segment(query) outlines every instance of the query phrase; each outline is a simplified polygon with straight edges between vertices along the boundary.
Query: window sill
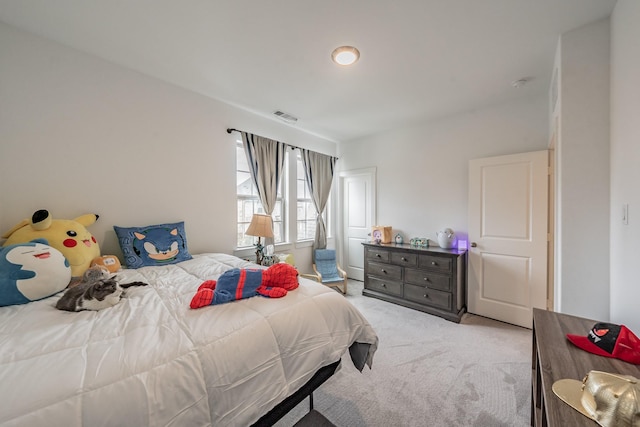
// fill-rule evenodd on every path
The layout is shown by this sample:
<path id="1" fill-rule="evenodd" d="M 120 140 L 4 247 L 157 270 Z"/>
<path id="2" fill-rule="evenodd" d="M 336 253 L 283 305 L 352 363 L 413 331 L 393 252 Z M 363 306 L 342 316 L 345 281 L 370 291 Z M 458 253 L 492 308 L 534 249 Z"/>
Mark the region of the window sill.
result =
<path id="1" fill-rule="evenodd" d="M 275 244 L 274 247 L 275 252 L 284 252 L 289 251 L 293 249 L 305 248 L 312 247 L 314 242 L 312 238 L 308 240 L 299 241 L 293 242 L 286 242 Z M 233 252 L 234 255 L 243 258 L 251 255 L 255 255 L 255 247 L 246 247 L 242 248 L 236 248 Z M 333 241 L 333 237 L 328 237 L 327 239 L 328 243 Z"/>
<path id="2" fill-rule="evenodd" d="M 298 248 L 303 248 L 312 247 L 314 242 L 314 239 L 310 239 L 308 240 L 298 241 L 295 243 L 295 247 Z M 333 242 L 333 237 L 328 237 L 327 239 L 327 243 Z"/>
<path id="3" fill-rule="evenodd" d="M 306 240 L 302 241 L 298 241 L 295 243 L 295 247 L 298 248 L 304 248 L 313 246 L 313 240 Z"/>

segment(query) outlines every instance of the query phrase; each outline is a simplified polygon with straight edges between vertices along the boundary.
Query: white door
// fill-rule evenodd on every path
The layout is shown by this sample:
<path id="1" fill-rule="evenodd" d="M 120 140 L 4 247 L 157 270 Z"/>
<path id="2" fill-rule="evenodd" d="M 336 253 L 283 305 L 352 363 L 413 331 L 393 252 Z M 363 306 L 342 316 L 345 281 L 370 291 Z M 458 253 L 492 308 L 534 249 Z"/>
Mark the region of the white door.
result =
<path id="1" fill-rule="evenodd" d="M 545 309 L 547 288 L 547 209 L 548 151 L 535 152 L 470 160 L 469 165 L 469 231 L 468 312 L 529 328 L 532 328 L 532 307 Z"/>
<path id="2" fill-rule="evenodd" d="M 375 197 L 376 173 L 375 168 L 361 170 L 347 171 L 340 173 L 343 205 L 343 259 L 343 266 L 349 278 L 364 281 L 364 248 L 362 243 L 370 240 L 369 234 L 375 221 Z"/>

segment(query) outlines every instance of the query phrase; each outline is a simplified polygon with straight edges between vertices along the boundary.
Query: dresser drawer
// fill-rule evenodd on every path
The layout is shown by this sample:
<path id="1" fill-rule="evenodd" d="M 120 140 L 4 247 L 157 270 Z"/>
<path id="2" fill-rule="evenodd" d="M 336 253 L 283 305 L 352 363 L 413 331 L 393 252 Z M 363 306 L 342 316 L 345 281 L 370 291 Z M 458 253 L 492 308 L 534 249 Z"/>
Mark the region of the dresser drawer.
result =
<path id="1" fill-rule="evenodd" d="M 402 267 L 388 264 L 384 264 L 375 262 L 369 262 L 368 272 L 369 275 L 388 280 L 392 280 L 400 282 L 402 281 Z"/>
<path id="2" fill-rule="evenodd" d="M 448 273 L 452 272 L 452 261 L 450 258 L 430 256 L 426 255 L 419 255 L 419 266 L 422 268 L 427 268 L 432 270 L 437 271 Z"/>
<path id="3" fill-rule="evenodd" d="M 405 299 L 446 310 L 451 310 L 451 293 L 444 292 L 427 288 L 423 286 L 419 286 L 408 284 L 404 284 L 404 295 Z"/>
<path id="4" fill-rule="evenodd" d="M 420 286 L 426 286 L 432 289 L 447 291 L 451 291 L 451 284 L 452 280 L 450 276 L 434 273 L 430 271 L 406 268 L 405 271 L 405 282 Z"/>
<path id="5" fill-rule="evenodd" d="M 390 252 L 386 250 L 381 250 L 370 248 L 368 248 L 366 252 L 366 259 L 370 261 L 375 261 L 388 263 L 390 260 Z"/>
<path id="6" fill-rule="evenodd" d="M 402 285 L 400 282 L 396 282 L 384 280 L 373 277 L 368 277 L 368 280 L 366 284 L 367 289 L 373 290 L 389 294 L 391 295 L 402 296 Z"/>
<path id="7" fill-rule="evenodd" d="M 391 263 L 397 265 L 408 267 L 416 267 L 418 264 L 418 257 L 416 254 L 412 254 L 396 252 L 391 252 Z"/>

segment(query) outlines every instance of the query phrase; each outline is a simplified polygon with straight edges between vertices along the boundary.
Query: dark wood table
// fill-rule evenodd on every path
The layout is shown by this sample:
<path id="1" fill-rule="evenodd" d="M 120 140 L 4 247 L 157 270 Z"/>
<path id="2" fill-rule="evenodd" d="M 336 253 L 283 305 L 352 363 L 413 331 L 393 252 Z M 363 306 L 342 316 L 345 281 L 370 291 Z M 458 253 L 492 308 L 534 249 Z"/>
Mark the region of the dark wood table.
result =
<path id="1" fill-rule="evenodd" d="M 589 371 L 594 370 L 625 374 L 640 378 L 640 366 L 614 359 L 595 355 L 580 349 L 567 340 L 566 334 L 586 335 L 597 321 L 538 309 L 533 309 L 532 397 L 531 426 L 565 427 L 570 426 L 589 426 L 598 427 L 597 423 L 582 415 L 559 399 L 552 391 L 552 385 L 556 380 L 567 378 L 582 380 Z"/>

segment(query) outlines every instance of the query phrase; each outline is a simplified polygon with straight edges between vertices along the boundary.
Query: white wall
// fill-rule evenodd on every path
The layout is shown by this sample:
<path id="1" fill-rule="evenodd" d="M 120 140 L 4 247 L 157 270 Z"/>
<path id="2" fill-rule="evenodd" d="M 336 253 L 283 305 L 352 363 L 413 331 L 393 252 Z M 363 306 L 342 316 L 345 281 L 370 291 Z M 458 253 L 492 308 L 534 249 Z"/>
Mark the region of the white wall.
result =
<path id="1" fill-rule="evenodd" d="M 466 237 L 468 232 L 467 220 L 468 162 L 471 159 L 547 149 L 548 103 L 545 95 L 520 102 L 488 108 L 454 116 L 446 119 L 388 132 L 339 145 L 340 169 L 344 171 L 370 167 L 377 167 L 377 224 L 393 226 L 393 235 L 400 231 L 407 239 L 413 237 L 426 237 L 435 241 L 435 233 L 447 227 L 452 228 L 459 237 Z"/>
<path id="2" fill-rule="evenodd" d="M 90 229 L 100 241 L 104 253 L 119 253 L 111 225 L 139 225 L 185 219 L 191 251 L 233 251 L 235 243 L 235 211 L 234 136 L 224 132 L 229 125 L 329 154 L 335 154 L 335 144 L 266 119 L 4 25 L 0 23 L 0 233 L 42 207 L 50 210 L 55 217 L 67 218 L 93 211 L 102 216 Z M 547 98 L 541 97 L 517 103 L 489 108 L 341 144 L 338 166 L 342 171 L 377 166 L 378 175 L 378 224 L 391 225 L 408 237 L 430 237 L 446 226 L 464 235 L 467 230 L 467 171 L 468 159 L 543 149 L 548 145 Z M 599 200 L 597 208 L 610 206 L 610 319 L 640 331 L 637 303 L 640 293 L 635 265 L 640 239 L 639 142 L 640 87 L 635 83 L 640 71 L 640 29 L 640 4 L 634 0 L 619 0 L 611 20 L 611 93 L 610 202 Z M 582 222 L 575 235 L 590 238 L 582 245 L 575 244 L 575 255 L 590 263 L 589 255 L 609 244 Z M 590 189 L 592 174 L 601 178 L 603 165 L 588 170 L 582 188 Z M 596 152 L 575 147 L 577 159 L 593 160 Z M 623 202 L 630 205 L 629 225 L 621 224 L 620 213 Z M 609 304 L 594 297 L 581 301 L 586 307 Z M 585 70 L 597 64 L 597 73 L 603 73 L 603 64 L 586 61 Z M 603 179 L 595 183 L 600 195 Z M 602 38 L 595 49 L 602 53 Z M 565 226 L 575 219 L 566 216 Z"/>
<path id="3" fill-rule="evenodd" d="M 640 236 L 640 86 L 637 81 L 640 74 L 640 4 L 637 0 L 618 0 L 611 21 L 611 164 L 611 252 L 611 320 L 616 323 L 624 324 L 631 328 L 636 334 L 640 334 L 640 310 L 637 305 L 640 300 L 640 280 L 638 274 L 638 268 Z M 621 214 L 623 204 L 629 204 L 629 225 L 623 225 Z"/>
<path id="4" fill-rule="evenodd" d="M 190 251 L 194 253 L 209 251 L 233 252 L 236 240 L 236 212 L 235 141 L 237 134 L 227 135 L 226 127 L 237 128 L 335 156 L 336 147 L 334 143 L 300 132 L 294 128 L 241 110 L 0 23 L 0 234 L 39 209 L 48 209 L 56 218 L 72 218 L 88 212 L 100 214 L 98 222 L 88 228 L 98 238 L 103 254 L 120 254 L 112 225 L 133 226 L 185 220 Z"/>
<path id="5" fill-rule="evenodd" d="M 559 124 L 556 154 L 556 207 L 557 211 L 556 234 L 556 290 L 555 307 L 557 311 L 594 319 L 606 319 L 610 318 L 609 307 L 609 78 L 610 27 L 608 18 L 562 34 L 559 43 L 558 67 L 559 95 Z"/>

